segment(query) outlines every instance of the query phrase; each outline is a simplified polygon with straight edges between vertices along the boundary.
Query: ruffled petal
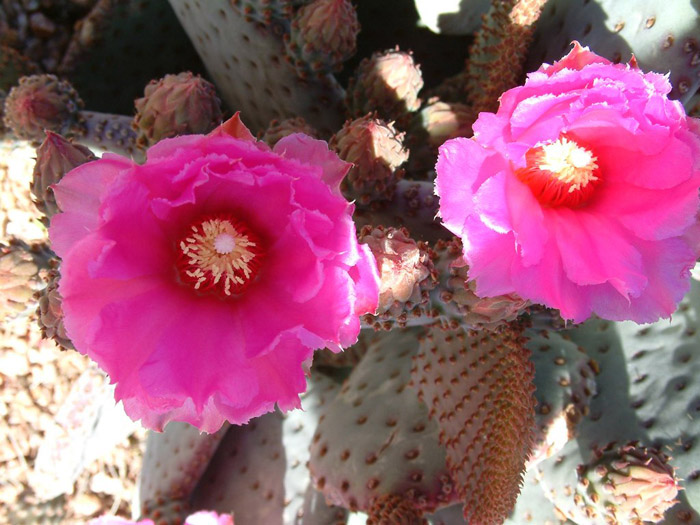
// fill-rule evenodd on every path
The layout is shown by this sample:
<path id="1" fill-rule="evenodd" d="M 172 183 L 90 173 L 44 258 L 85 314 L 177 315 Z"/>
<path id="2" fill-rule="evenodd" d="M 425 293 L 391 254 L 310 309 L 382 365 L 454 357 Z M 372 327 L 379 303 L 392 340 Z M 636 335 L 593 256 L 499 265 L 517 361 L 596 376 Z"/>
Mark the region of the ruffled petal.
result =
<path id="1" fill-rule="evenodd" d="M 476 294 L 482 297 L 488 297 L 511 293 L 515 291 L 513 285 L 510 280 L 511 268 L 516 257 L 513 233 L 500 234 L 487 227 L 477 217 L 468 217 L 465 226 L 470 235 L 462 238 L 465 258 L 469 264 L 469 279 L 476 281 Z"/>
<path id="2" fill-rule="evenodd" d="M 642 255 L 645 271 L 649 278 L 649 284 L 639 296 L 627 301 L 619 295 L 608 289 L 597 290 L 592 302 L 595 313 L 603 318 L 616 321 L 632 320 L 638 323 L 651 323 L 663 318 L 669 318 L 675 311 L 678 304 L 690 288 L 690 272 L 697 258 L 697 252 L 691 248 L 683 238 L 673 238 L 660 241 L 637 243 L 636 248 Z"/>
<path id="3" fill-rule="evenodd" d="M 552 64 L 544 64 L 537 70 L 550 76 L 564 69 L 576 70 L 578 71 L 591 64 L 612 64 L 608 60 L 591 52 L 588 47 L 581 46 L 577 40 L 572 42 L 573 47 L 569 53 L 561 59 Z"/>
<path id="4" fill-rule="evenodd" d="M 511 280 L 513 284 L 514 292 L 524 299 L 558 309 L 563 318 L 577 323 L 585 321 L 592 314 L 591 297 L 591 287 L 577 286 L 565 275 L 560 255 L 554 247 L 554 240 L 550 240 L 547 249 L 548 256 L 542 259 L 539 264 L 527 267 L 522 265 L 517 259 L 513 262 Z"/>
<path id="5" fill-rule="evenodd" d="M 591 285 L 608 283 L 626 298 L 638 296 L 647 284 L 648 280 L 645 274 L 641 255 L 623 234 L 619 232 L 614 224 L 599 217 L 579 210 L 562 209 L 548 213 L 547 219 L 552 228 L 558 250 L 561 255 L 562 266 L 568 278 L 577 285 Z"/>
<path id="6" fill-rule="evenodd" d="M 492 173 L 505 170 L 506 164 L 503 157 L 482 147 L 472 139 L 456 138 L 446 142 L 441 146 L 436 167 L 437 177 L 435 183 L 436 194 L 440 196 L 440 215 L 446 227 L 457 235 L 461 235 L 463 231 L 464 219 L 474 213 L 474 205 L 472 199 L 475 192 Z"/>
<path id="7" fill-rule="evenodd" d="M 618 222 L 639 238 L 647 240 L 659 240 L 680 235 L 695 221 L 698 208 L 698 199 L 695 192 L 699 182 L 693 180 L 689 180 L 670 189 L 655 189 L 641 188 L 629 183 L 623 182 L 606 181 L 600 188 L 596 197 L 588 209 L 589 213 L 598 214 L 614 221 Z M 664 202 L 665 206 L 659 207 L 658 202 Z"/>
<path id="8" fill-rule="evenodd" d="M 506 179 L 506 200 L 510 213 L 516 245 L 516 250 L 523 264 L 529 266 L 538 262 L 543 256 L 544 248 L 549 236 L 543 211 L 541 207 L 528 187 L 512 175 Z"/>
<path id="9" fill-rule="evenodd" d="M 51 186 L 59 208 L 64 212 L 52 217 L 49 232 L 53 251 L 61 257 L 68 251 L 73 244 L 97 228 L 99 224 L 99 211 L 102 200 L 120 174 L 133 168 L 135 164 L 130 160 L 111 154 L 107 153 L 100 159 L 77 167 L 65 175 L 59 184 Z"/>
<path id="10" fill-rule="evenodd" d="M 307 166 L 316 166 L 321 169 L 320 174 L 321 178 L 336 194 L 340 194 L 340 184 L 350 168 L 352 164 L 341 160 L 335 153 L 331 151 L 325 141 L 314 139 L 302 133 L 294 133 L 279 140 L 273 148 L 274 152 L 288 159 L 294 159 Z"/>
<path id="11" fill-rule="evenodd" d="M 642 151 L 611 147 L 604 145 L 598 148 L 595 152 L 598 156 L 602 176 L 613 178 L 614 182 L 619 182 L 623 181 L 635 186 L 658 190 L 672 188 L 686 181 L 693 176 L 693 165 L 694 161 L 691 149 L 687 143 L 672 138 L 664 141 L 665 147 L 655 154 L 647 154 Z M 664 176 L 660 177 L 661 172 Z"/>
<path id="12" fill-rule="evenodd" d="M 341 335 L 341 345 L 346 347 L 355 343 L 359 332 L 359 316 L 366 314 L 373 314 L 378 306 L 380 276 L 376 261 L 368 245 L 363 244 L 359 246 L 359 258 L 357 263 L 347 271 L 355 284 L 354 305 L 354 314 L 351 319 L 343 328 Z"/>

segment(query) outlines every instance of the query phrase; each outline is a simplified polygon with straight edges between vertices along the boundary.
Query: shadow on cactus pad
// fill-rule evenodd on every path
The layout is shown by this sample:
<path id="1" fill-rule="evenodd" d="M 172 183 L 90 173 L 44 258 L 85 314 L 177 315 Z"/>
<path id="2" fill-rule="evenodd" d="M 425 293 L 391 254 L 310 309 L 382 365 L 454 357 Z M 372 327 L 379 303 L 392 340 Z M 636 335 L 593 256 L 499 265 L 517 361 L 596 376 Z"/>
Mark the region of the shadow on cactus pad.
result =
<path id="1" fill-rule="evenodd" d="M 204 73 L 203 67 L 167 0 L 100 0 L 87 17 L 80 21 L 59 69 L 59 74 L 68 78 L 80 93 L 86 104 L 92 111 L 132 114 L 134 110 L 133 100 L 142 96 L 144 87 L 149 81 L 169 73 L 177 73 L 188 70 L 197 73 Z"/>

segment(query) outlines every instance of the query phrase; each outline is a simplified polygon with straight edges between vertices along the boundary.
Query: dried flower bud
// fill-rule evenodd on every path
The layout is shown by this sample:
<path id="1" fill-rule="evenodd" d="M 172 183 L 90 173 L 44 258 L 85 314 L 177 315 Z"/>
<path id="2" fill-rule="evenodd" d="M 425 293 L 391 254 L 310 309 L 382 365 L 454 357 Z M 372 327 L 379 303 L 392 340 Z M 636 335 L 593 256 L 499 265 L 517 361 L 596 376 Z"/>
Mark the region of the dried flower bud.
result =
<path id="1" fill-rule="evenodd" d="M 270 122 L 269 126 L 265 131 L 262 138 L 270 147 L 274 146 L 278 141 L 284 137 L 294 133 L 303 133 L 312 137 L 318 137 L 318 132 L 301 117 L 287 118 L 279 122 L 276 118 Z"/>
<path id="2" fill-rule="evenodd" d="M 403 145 L 404 134 L 397 132 L 393 125 L 369 116 L 346 122 L 342 129 L 331 138 L 330 147 L 335 150 L 342 159 L 354 164 L 344 180 L 344 187 L 349 197 L 357 199 L 359 204 L 365 205 L 375 201 L 391 200 L 395 191 L 396 184 L 403 176 L 404 171 L 399 167 L 408 160 L 409 152 Z"/>
<path id="3" fill-rule="evenodd" d="M 83 103 L 74 88 L 66 81 L 60 80 L 54 75 L 43 74 L 22 77 L 18 85 L 12 88 L 5 100 L 4 111 L 4 123 L 13 133 L 22 139 L 40 141 L 44 139 L 44 130 L 51 130 L 63 135 L 79 134 L 83 126 L 80 122 L 80 113 Z"/>
<path id="4" fill-rule="evenodd" d="M 594 513 L 606 522 L 611 521 L 622 523 L 660 522 L 665 512 L 676 503 L 679 486 L 673 470 L 668 463 L 668 457 L 659 450 L 641 447 L 633 443 L 617 448 L 609 446 L 599 453 L 599 458 L 593 464 L 580 466 L 578 473 L 580 483 L 576 489 L 577 501 L 586 508 L 587 513 Z"/>
<path id="5" fill-rule="evenodd" d="M 284 37 L 287 55 L 296 68 L 299 76 L 303 78 L 311 74 L 338 71 L 344 61 L 353 56 L 356 50 L 356 38 L 360 28 L 355 9 L 350 0 L 316 0 L 298 10 L 292 22 L 290 33 Z"/>
<path id="6" fill-rule="evenodd" d="M 220 124 L 222 119 L 221 103 L 212 84 L 188 71 L 174 75 L 168 75 L 158 80 L 153 80 L 146 86 L 143 97 L 135 101 L 136 111 L 132 126 L 138 133 L 137 144 L 142 147 L 147 147 L 165 138 L 188 134 L 207 133 Z"/>
<path id="7" fill-rule="evenodd" d="M 399 229 L 379 227 L 364 227 L 359 237 L 361 243 L 367 244 L 376 260 L 380 275 L 380 294 L 376 315 L 388 313 L 394 319 L 411 312 L 415 307 L 427 304 L 429 300 L 428 292 L 435 287 L 437 281 L 430 252 L 424 243 L 418 243 L 410 237 L 409 232 L 404 228 Z"/>
<path id="8" fill-rule="evenodd" d="M 60 181 L 67 172 L 80 165 L 96 158 L 89 149 L 81 145 L 75 144 L 60 135 L 47 130 L 46 137 L 37 150 L 36 162 L 33 173 L 33 177 L 30 187 L 37 208 L 49 219 L 60 211 L 56 203 L 52 190 L 50 186 Z"/>
<path id="9" fill-rule="evenodd" d="M 39 302 L 37 311 L 38 321 L 44 338 L 48 338 L 52 339 L 63 349 L 73 349 L 72 343 L 67 336 L 63 322 L 63 314 L 61 306 L 62 299 L 58 291 L 58 282 L 60 275 L 57 270 L 50 270 L 46 278 L 47 285 L 39 294 Z"/>
<path id="10" fill-rule="evenodd" d="M 414 61 L 411 53 L 401 51 L 396 49 L 375 53 L 369 58 L 363 59 L 349 85 L 347 96 L 347 101 L 351 114 L 357 117 L 373 111 L 377 112 L 383 119 L 400 121 L 408 113 L 417 111 L 421 104 L 418 95 L 423 86 L 423 80 L 419 66 Z"/>
<path id="11" fill-rule="evenodd" d="M 38 251 L 20 241 L 13 240 L 7 245 L 0 243 L 0 320 L 22 314 L 33 309 L 35 305 L 34 300 L 34 292 L 41 287 L 41 279 L 38 273 L 42 267 Z"/>

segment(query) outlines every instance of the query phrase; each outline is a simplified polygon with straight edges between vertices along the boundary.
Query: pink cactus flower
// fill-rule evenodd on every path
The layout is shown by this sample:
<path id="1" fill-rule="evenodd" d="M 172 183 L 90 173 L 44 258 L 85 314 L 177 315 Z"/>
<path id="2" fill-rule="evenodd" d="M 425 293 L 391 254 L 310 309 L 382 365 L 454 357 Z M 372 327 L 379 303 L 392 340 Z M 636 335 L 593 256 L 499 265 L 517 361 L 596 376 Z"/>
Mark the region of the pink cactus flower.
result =
<path id="1" fill-rule="evenodd" d="M 689 273 L 700 253 L 700 230 L 697 219 L 700 181 L 700 121 L 687 117 L 680 103 L 666 98 L 671 88 L 666 76 L 640 71 L 635 64 L 614 64 L 574 42 L 574 49 L 564 58 L 529 75 L 524 85 L 503 93 L 497 113 L 481 113 L 474 126 L 474 137 L 452 139 L 441 146 L 437 166 L 436 192 L 440 197 L 440 214 L 446 227 L 462 238 L 470 279 L 475 280 L 477 294 L 484 297 L 512 293 L 559 310 L 563 317 L 580 323 L 594 313 L 609 320 L 633 320 L 642 324 L 670 316 L 689 287 Z"/>
<path id="2" fill-rule="evenodd" d="M 112 153 L 72 170 L 53 189 L 61 213 L 51 218 L 50 237 L 53 248 L 62 259 L 60 285 L 65 328 L 76 349 L 92 358 L 108 373 L 129 416 L 158 431 L 170 420 L 186 421 L 206 432 L 214 432 L 227 420 L 238 425 L 276 408 L 287 410 L 300 406 L 299 394 L 305 390 L 305 371 L 316 348 L 327 347 L 337 352 L 355 342 L 360 329 L 359 315 L 375 311 L 378 297 L 378 273 L 369 248 L 357 244 L 352 205 L 342 197 L 338 186 L 349 166 L 328 149 L 326 143 L 298 133 L 281 139 L 272 150 L 254 138 L 236 116 L 209 135 L 189 135 L 161 141 L 149 149 L 143 166 Z"/>
<path id="3" fill-rule="evenodd" d="M 207 511 L 199 511 L 188 516 L 183 525 L 234 525 L 234 521 L 232 516 L 228 514 L 222 514 L 220 515 L 215 512 Z M 137 521 L 130 520 L 118 517 L 108 516 L 103 516 L 90 520 L 87 525 L 154 525 L 153 521 L 149 519 Z"/>

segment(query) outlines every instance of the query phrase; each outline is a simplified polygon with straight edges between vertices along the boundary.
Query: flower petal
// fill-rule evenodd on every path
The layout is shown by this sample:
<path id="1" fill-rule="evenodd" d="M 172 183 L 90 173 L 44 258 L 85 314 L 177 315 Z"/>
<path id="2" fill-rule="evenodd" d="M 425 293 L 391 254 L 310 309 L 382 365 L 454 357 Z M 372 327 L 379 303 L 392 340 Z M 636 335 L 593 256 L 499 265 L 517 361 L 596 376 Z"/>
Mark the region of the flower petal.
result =
<path id="1" fill-rule="evenodd" d="M 102 199 L 118 176 L 125 171 L 135 166 L 133 162 L 113 154 L 106 153 L 101 159 L 91 162 L 89 167 L 85 165 L 78 166 L 63 177 L 60 184 L 51 185 L 58 206 L 64 212 L 52 217 L 50 232 L 53 250 L 60 256 L 66 252 L 72 244 L 96 229 L 99 224 L 99 210 Z"/>
<path id="2" fill-rule="evenodd" d="M 436 194 L 440 196 L 440 214 L 445 226 L 458 236 L 463 233 L 464 219 L 474 213 L 474 205 L 471 199 L 476 191 L 492 172 L 506 169 L 505 160 L 500 155 L 490 152 L 471 139 L 457 138 L 446 142 L 441 146 L 436 166 L 437 176 L 435 183 Z"/>
<path id="3" fill-rule="evenodd" d="M 647 284 L 641 255 L 617 229 L 614 224 L 595 215 L 578 210 L 562 209 L 548 213 L 547 221 L 551 224 L 558 249 L 561 256 L 563 268 L 568 278 L 577 285 L 589 285 L 609 283 L 625 298 L 638 296 Z"/>
<path id="4" fill-rule="evenodd" d="M 275 145 L 272 151 L 286 158 L 297 160 L 308 166 L 318 166 L 321 170 L 321 178 L 336 194 L 340 194 L 340 184 L 350 168 L 352 164 L 341 160 L 335 153 L 331 151 L 325 141 L 315 139 L 301 133 L 295 133 L 282 138 Z"/>

